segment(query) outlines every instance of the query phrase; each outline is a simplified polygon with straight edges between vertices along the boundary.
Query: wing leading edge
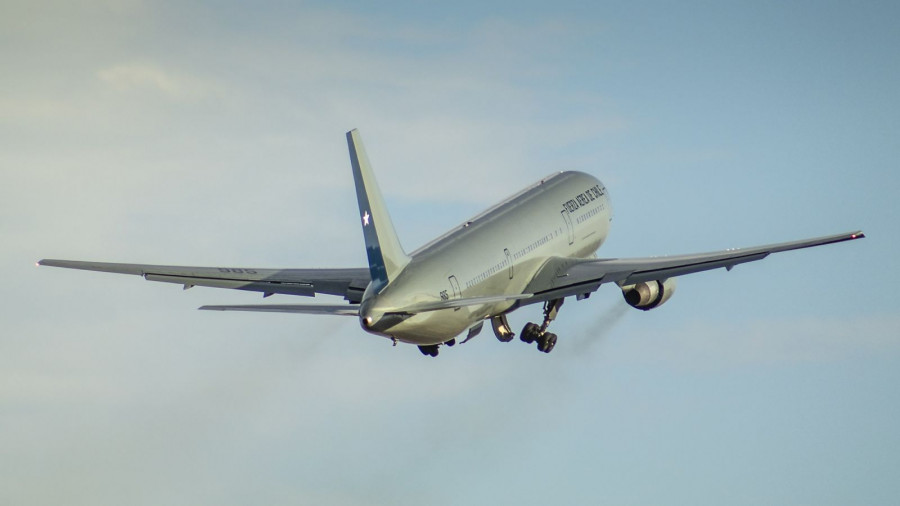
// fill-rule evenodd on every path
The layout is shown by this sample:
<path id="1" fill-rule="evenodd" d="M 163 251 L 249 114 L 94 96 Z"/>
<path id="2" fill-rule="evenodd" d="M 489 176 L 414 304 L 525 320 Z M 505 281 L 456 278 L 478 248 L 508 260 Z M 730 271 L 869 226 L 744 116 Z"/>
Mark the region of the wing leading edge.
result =
<path id="1" fill-rule="evenodd" d="M 305 296 L 314 296 L 318 293 L 342 296 L 351 303 L 358 303 L 370 279 L 369 268 L 301 269 L 271 269 L 175 266 L 94 262 L 48 259 L 38 261 L 37 265 L 123 274 L 139 275 L 147 280 L 180 284 L 186 289 L 195 286 L 201 286 L 261 292 L 266 296 L 273 294 L 283 294 Z"/>
<path id="2" fill-rule="evenodd" d="M 579 296 L 593 292 L 602 284 L 614 282 L 623 285 L 655 280 L 660 280 L 693 273 L 722 268 L 729 270 L 736 265 L 766 258 L 769 254 L 836 243 L 864 238 L 863 231 L 846 233 L 762 246 L 696 254 L 644 258 L 581 260 L 566 258 L 555 258 L 547 262 L 525 290 L 536 295 L 523 303 L 527 304 L 574 295 Z"/>

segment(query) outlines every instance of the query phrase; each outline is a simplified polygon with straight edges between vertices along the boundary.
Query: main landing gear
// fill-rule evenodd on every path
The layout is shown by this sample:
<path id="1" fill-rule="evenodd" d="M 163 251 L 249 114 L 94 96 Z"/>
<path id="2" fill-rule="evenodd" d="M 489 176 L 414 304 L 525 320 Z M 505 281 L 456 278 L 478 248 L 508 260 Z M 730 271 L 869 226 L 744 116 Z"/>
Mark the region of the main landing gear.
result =
<path id="1" fill-rule="evenodd" d="M 541 325 L 530 322 L 527 323 L 520 334 L 520 339 L 529 344 L 533 342 L 537 342 L 537 349 L 542 352 L 547 353 L 553 350 L 557 341 L 557 335 L 546 331 L 551 321 L 555 319 L 561 306 L 562 306 L 564 299 L 555 299 L 544 303 L 544 319 Z"/>
<path id="2" fill-rule="evenodd" d="M 530 322 L 526 324 L 520 335 L 521 340 L 529 344 L 537 342 L 537 349 L 542 352 L 547 353 L 553 350 L 557 342 L 557 335 L 547 331 L 549 325 L 556 317 L 565 299 L 554 299 L 544 303 L 543 313 L 544 317 L 541 325 Z M 512 331 L 505 314 L 496 316 L 491 318 L 492 327 L 497 338 L 502 342 L 508 342 L 514 339 L 515 335 Z M 438 357 L 440 344 L 420 345 L 417 347 L 424 356 Z M 449 346 L 456 344 L 456 340 L 452 339 L 442 344 Z"/>

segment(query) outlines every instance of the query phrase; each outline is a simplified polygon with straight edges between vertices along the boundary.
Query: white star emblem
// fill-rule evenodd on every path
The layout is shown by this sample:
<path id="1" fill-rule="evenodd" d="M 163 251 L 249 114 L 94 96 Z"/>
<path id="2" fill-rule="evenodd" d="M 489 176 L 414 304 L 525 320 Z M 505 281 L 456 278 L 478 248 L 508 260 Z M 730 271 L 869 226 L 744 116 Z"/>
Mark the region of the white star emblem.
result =
<path id="1" fill-rule="evenodd" d="M 365 211 L 364 215 L 362 216 L 363 224 L 364 226 L 368 226 L 369 222 L 370 215 L 369 215 L 368 211 Z"/>

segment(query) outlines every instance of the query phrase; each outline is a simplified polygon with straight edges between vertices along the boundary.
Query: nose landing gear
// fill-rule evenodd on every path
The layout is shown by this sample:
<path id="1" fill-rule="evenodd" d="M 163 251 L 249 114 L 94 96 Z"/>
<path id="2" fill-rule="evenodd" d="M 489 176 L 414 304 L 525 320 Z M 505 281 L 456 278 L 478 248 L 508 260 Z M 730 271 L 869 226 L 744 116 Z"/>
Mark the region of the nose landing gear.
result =
<path id="1" fill-rule="evenodd" d="M 420 345 L 418 347 L 421 353 L 426 356 L 437 357 L 439 352 L 439 345 Z"/>
<path id="2" fill-rule="evenodd" d="M 437 357 L 439 353 L 440 344 L 436 344 L 432 345 L 419 345 L 418 347 L 421 353 L 426 356 Z M 453 347 L 456 343 L 456 338 L 448 340 L 443 344 L 449 347 Z"/>

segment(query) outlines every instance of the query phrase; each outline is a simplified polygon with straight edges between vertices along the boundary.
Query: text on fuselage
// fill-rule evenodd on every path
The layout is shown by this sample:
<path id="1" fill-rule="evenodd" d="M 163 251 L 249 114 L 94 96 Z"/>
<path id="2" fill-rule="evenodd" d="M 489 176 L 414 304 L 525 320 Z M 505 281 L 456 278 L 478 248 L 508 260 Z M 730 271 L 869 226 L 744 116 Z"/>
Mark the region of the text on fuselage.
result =
<path id="1" fill-rule="evenodd" d="M 583 206 L 605 195 L 606 191 L 605 187 L 598 185 L 594 185 L 593 187 L 589 188 L 584 192 L 577 195 L 573 198 L 563 203 L 563 207 L 570 213 L 574 212 Z"/>

